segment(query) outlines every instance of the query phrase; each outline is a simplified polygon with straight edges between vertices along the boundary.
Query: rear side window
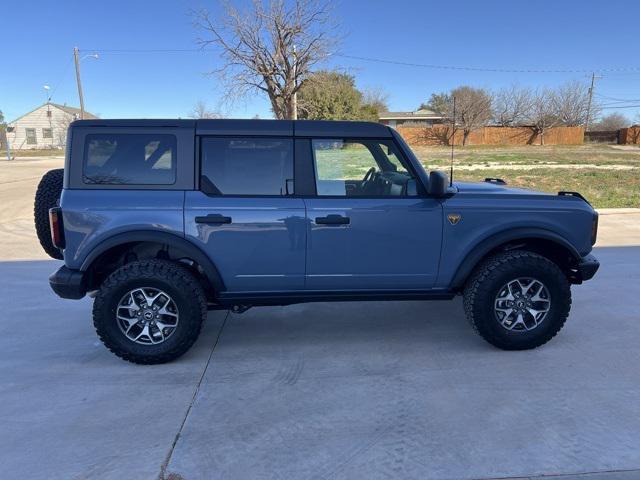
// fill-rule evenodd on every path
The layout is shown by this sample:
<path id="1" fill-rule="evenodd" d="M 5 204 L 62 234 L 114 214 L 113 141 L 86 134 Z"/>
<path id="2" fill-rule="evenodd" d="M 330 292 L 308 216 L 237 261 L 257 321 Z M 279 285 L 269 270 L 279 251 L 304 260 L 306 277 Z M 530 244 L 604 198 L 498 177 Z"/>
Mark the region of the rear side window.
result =
<path id="1" fill-rule="evenodd" d="M 275 138 L 205 138 L 202 141 L 202 170 L 203 184 L 207 183 L 214 194 L 223 195 L 282 195 L 293 194 L 293 143 L 292 139 Z"/>
<path id="2" fill-rule="evenodd" d="M 174 135 L 160 134 L 92 134 L 86 136 L 83 169 L 83 182 L 91 184 L 120 185 L 170 185 L 175 183 L 176 177 L 176 139 Z"/>

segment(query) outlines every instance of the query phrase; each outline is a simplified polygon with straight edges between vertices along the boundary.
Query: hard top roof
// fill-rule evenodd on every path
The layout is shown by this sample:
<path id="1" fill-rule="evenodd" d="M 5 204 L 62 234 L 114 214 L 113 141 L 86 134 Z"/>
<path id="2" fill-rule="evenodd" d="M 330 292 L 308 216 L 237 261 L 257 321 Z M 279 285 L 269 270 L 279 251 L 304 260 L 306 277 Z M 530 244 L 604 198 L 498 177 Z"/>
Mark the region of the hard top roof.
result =
<path id="1" fill-rule="evenodd" d="M 190 119 L 111 119 L 105 120 L 92 119 L 88 120 L 77 120 L 71 124 L 75 127 L 156 127 L 194 128 L 197 135 L 245 135 L 268 136 L 329 137 L 365 137 L 388 138 L 392 136 L 389 127 L 378 123 L 356 121 L 272 120 L 209 119 L 196 120 Z"/>

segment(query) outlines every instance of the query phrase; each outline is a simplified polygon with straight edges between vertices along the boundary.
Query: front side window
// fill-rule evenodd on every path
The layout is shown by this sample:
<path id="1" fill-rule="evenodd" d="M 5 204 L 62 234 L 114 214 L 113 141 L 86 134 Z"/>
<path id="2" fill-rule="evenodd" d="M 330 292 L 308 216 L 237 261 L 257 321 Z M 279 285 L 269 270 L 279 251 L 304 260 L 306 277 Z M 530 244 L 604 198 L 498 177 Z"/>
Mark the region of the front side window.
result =
<path id="1" fill-rule="evenodd" d="M 407 196 L 407 183 L 412 177 L 403 158 L 398 151 L 394 143 L 390 141 L 366 140 L 318 139 L 312 141 L 315 166 L 316 186 L 317 194 L 321 196 L 369 196 L 373 197 L 382 196 Z"/>
<path id="2" fill-rule="evenodd" d="M 43 128 L 42 130 L 42 134 L 43 138 L 53 138 L 52 129 L 50 128 Z"/>
<path id="3" fill-rule="evenodd" d="M 203 138 L 202 143 L 202 169 L 203 185 L 208 185 L 214 195 L 293 195 L 293 143 L 292 139 L 276 138 Z"/>
<path id="4" fill-rule="evenodd" d="M 36 128 L 27 128 L 25 129 L 26 139 L 26 143 L 29 145 L 33 145 L 37 144 L 36 132 Z"/>
<path id="5" fill-rule="evenodd" d="M 83 182 L 91 184 L 117 185 L 121 184 L 142 185 L 170 185 L 176 182 L 176 139 L 174 135 L 162 134 L 96 134 L 86 136 L 83 170 Z"/>

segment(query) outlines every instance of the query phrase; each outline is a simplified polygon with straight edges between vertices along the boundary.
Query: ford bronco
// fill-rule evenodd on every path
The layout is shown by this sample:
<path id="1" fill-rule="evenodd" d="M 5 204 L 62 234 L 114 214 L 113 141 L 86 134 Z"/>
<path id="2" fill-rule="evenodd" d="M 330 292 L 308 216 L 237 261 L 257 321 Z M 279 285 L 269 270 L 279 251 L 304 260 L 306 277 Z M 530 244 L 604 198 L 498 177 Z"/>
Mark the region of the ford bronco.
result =
<path id="1" fill-rule="evenodd" d="M 197 338 L 208 309 L 229 309 L 239 313 L 251 307 L 309 302 L 451 299 L 461 293 L 466 316 L 477 333 L 494 346 L 508 350 L 532 349 L 546 343 L 563 327 L 571 306 L 570 286 L 592 278 L 600 264 L 590 253 L 596 240 L 598 215 L 586 200 L 576 192 L 544 193 L 512 188 L 497 178 L 478 183 L 450 182 L 443 172 L 425 170 L 397 131 L 380 124 L 360 122 L 232 120 L 81 120 L 70 124 L 64 169 L 47 172 L 36 193 L 35 218 L 39 238 L 47 253 L 65 262 L 50 278 L 51 288 L 62 298 L 94 297 L 93 320 L 98 336 L 113 353 L 126 360 L 146 364 L 167 362 L 185 353 Z"/>

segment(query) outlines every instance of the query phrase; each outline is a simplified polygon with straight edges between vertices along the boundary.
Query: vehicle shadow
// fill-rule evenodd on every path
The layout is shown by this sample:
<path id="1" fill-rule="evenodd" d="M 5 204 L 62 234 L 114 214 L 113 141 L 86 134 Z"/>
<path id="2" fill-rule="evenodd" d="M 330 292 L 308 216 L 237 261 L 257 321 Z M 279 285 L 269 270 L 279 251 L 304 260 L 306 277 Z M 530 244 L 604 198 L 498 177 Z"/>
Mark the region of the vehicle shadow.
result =
<path id="1" fill-rule="evenodd" d="M 422 348 L 439 348 L 456 351 L 484 350 L 492 349 L 474 334 L 465 319 L 460 296 L 451 301 L 369 302 L 312 303 L 277 307 L 255 307 L 242 314 L 229 314 L 220 342 L 219 349 L 238 347 L 244 348 L 269 347 L 290 348 L 294 345 L 342 345 L 345 349 L 350 345 L 367 345 L 377 349 L 380 345 L 418 345 Z M 56 331 L 68 331 L 75 336 L 84 335 L 93 343 L 97 341 L 91 322 L 91 299 L 87 298 L 77 301 L 59 299 L 49 288 L 48 277 L 62 262 L 52 260 L 46 261 L 0 261 L 0 288 L 5 322 L 0 322 L 0 328 L 8 329 L 8 318 L 29 318 L 32 323 L 57 321 Z M 629 298 L 638 298 L 640 282 L 631 279 L 638 277 L 637 268 L 640 258 L 640 247 L 604 247 L 593 250 L 601 262 L 601 268 L 593 280 L 573 289 L 574 303 L 572 316 L 588 307 L 600 297 L 606 298 L 607 293 L 623 288 Z M 203 332 L 203 337 L 194 348 L 207 349 L 211 346 L 226 315 L 226 311 L 215 311 L 209 313 Z M 42 349 L 58 347 L 42 343 Z M 21 330 L 13 330 L 10 336 L 18 335 Z M 23 334 L 29 335 L 27 328 Z M 66 353 L 73 357 L 72 351 Z"/>

